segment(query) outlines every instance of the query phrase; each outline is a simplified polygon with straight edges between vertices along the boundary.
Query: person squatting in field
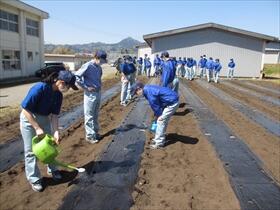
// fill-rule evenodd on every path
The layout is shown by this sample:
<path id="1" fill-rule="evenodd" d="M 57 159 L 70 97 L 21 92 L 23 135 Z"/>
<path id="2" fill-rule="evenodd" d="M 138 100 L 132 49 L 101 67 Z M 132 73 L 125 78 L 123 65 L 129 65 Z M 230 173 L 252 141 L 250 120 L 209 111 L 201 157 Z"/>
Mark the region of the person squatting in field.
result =
<path id="1" fill-rule="evenodd" d="M 20 116 L 20 129 L 24 145 L 25 173 L 28 180 L 33 190 L 38 192 L 43 190 L 43 186 L 39 169 L 37 165 L 37 159 L 32 150 L 32 139 L 35 135 L 42 139 L 47 134 L 53 134 L 56 144 L 60 144 L 60 136 L 58 128 L 58 116 L 60 112 L 63 98 L 63 94 L 61 93 L 67 92 L 70 87 L 75 90 L 79 90 L 75 85 L 75 76 L 69 71 L 62 70 L 59 73 L 55 72 L 51 74 L 41 82 L 37 83 L 31 88 L 21 104 L 22 110 Z M 52 175 L 54 180 L 59 180 L 63 177 L 54 165 L 48 164 L 48 174 Z"/>
<path id="2" fill-rule="evenodd" d="M 92 144 L 98 143 L 100 139 L 98 118 L 99 114 L 101 98 L 101 90 L 102 82 L 101 84 L 102 70 L 101 65 L 107 62 L 107 56 L 106 52 L 102 50 L 99 50 L 94 53 L 92 60 L 84 64 L 76 73 L 76 77 L 77 83 L 84 91 L 84 116 L 85 126 L 86 138 L 85 136 L 86 141 Z"/>
<path id="3" fill-rule="evenodd" d="M 166 140 L 165 133 L 170 119 L 177 109 L 179 105 L 179 97 L 177 93 L 168 87 L 163 87 L 156 85 L 145 85 L 142 83 L 138 82 L 133 85 L 132 90 L 132 95 L 136 94 L 139 97 L 143 95 L 148 101 L 151 107 L 154 112 L 154 120 L 157 121 L 157 127 L 154 138 L 150 147 L 152 149 L 157 149 L 166 146 Z"/>

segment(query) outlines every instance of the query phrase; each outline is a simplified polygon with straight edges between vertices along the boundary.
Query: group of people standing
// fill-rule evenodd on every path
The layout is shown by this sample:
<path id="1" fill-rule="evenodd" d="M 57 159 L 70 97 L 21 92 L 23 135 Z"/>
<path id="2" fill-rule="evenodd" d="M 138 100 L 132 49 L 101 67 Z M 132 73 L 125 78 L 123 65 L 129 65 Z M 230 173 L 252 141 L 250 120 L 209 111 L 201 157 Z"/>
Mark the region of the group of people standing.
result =
<path id="1" fill-rule="evenodd" d="M 177 61 L 176 57 L 170 58 L 176 67 L 176 76 L 188 79 L 188 80 L 192 80 L 197 77 L 201 78 L 206 77 L 208 82 L 214 81 L 212 82 L 218 83 L 221 70 L 222 66 L 218 58 L 214 60 L 212 57 L 207 58 L 206 55 L 200 56 L 198 63 L 194 58 L 190 57 L 189 58 L 183 57 L 185 58 L 179 57 Z M 141 57 L 135 62 L 138 71 L 138 75 L 146 75 L 150 77 L 152 65 L 149 58 L 146 53 L 144 59 Z M 153 63 L 154 72 L 153 76 L 158 76 L 162 74 L 162 67 L 164 62 L 163 57 L 161 57 L 157 53 Z M 228 66 L 228 71 L 227 78 L 233 79 L 234 75 L 235 63 L 233 59 L 230 59 Z"/>

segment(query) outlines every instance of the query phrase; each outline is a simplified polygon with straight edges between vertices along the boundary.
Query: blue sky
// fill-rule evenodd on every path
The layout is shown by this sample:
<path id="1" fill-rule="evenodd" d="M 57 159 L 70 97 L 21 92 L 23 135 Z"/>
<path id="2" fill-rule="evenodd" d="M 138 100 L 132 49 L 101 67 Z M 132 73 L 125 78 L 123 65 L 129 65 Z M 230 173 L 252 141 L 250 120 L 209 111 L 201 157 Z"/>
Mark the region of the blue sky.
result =
<path id="1" fill-rule="evenodd" d="M 204 23 L 213 22 L 273 36 L 280 37 L 279 27 L 280 23 L 280 17 L 279 13 L 280 1 L 200 1 L 84 1 L 32 0 L 24 0 L 24 2 L 45 11 L 49 13 L 50 18 L 45 21 L 45 42 L 56 44 L 78 44 L 94 42 L 99 42 L 114 43 L 129 36 L 143 42 L 142 36 L 146 34 Z"/>

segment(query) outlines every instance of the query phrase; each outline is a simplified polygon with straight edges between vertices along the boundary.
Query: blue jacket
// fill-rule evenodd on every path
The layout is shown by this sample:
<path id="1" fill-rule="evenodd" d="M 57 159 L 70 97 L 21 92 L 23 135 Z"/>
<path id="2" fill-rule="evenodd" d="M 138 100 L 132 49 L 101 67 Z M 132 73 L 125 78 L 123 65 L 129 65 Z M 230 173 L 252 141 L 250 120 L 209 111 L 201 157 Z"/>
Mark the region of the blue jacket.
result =
<path id="1" fill-rule="evenodd" d="M 192 60 L 188 59 L 186 65 L 187 63 L 187 67 L 190 68 L 194 65 L 193 64 Z"/>
<path id="2" fill-rule="evenodd" d="M 122 63 L 120 67 L 121 72 L 126 75 L 128 75 L 135 72 L 136 70 L 135 65 L 132 63 Z"/>
<path id="3" fill-rule="evenodd" d="M 154 66 L 159 66 L 161 62 L 161 59 L 158 57 L 157 56 L 154 60 Z"/>
<path id="4" fill-rule="evenodd" d="M 180 58 L 177 62 L 178 65 L 182 65 L 183 63 L 183 62 Z"/>
<path id="5" fill-rule="evenodd" d="M 163 64 L 162 69 L 161 86 L 164 87 L 168 87 L 169 84 L 174 80 L 176 72 L 176 68 L 172 60 L 168 60 Z"/>
<path id="6" fill-rule="evenodd" d="M 197 66 L 197 64 L 196 60 L 193 59 L 193 66 Z"/>
<path id="7" fill-rule="evenodd" d="M 233 68 L 235 67 L 235 64 L 232 60 L 230 63 L 229 61 L 228 67 Z"/>
<path id="8" fill-rule="evenodd" d="M 76 77 L 76 82 L 84 89 L 86 89 L 88 87 L 94 87 L 97 91 L 101 90 L 101 84 L 102 70 L 101 66 L 96 64 L 92 61 L 89 61 L 81 66 L 81 68 L 75 73 Z"/>
<path id="9" fill-rule="evenodd" d="M 209 59 L 206 63 L 206 65 L 205 65 L 207 69 L 213 70 L 214 66 L 213 65 L 214 61 Z"/>
<path id="10" fill-rule="evenodd" d="M 141 66 L 143 63 L 143 59 L 142 58 L 138 59 L 137 63 L 138 62 Z"/>
<path id="11" fill-rule="evenodd" d="M 187 61 L 186 59 L 183 59 L 182 64 L 184 67 L 186 65 Z"/>
<path id="12" fill-rule="evenodd" d="M 206 58 L 201 58 L 199 62 L 199 66 L 202 68 L 205 68 L 207 60 Z"/>
<path id="13" fill-rule="evenodd" d="M 151 63 L 148 59 L 144 59 L 144 66 L 147 68 L 151 68 L 152 64 Z"/>
<path id="14" fill-rule="evenodd" d="M 214 62 L 214 70 L 218 72 L 220 72 L 220 71 L 222 68 L 221 64 L 218 62 Z"/>
<path id="15" fill-rule="evenodd" d="M 143 90 L 143 94 L 144 96 L 148 101 L 151 107 L 154 112 L 155 116 L 161 116 L 164 108 L 168 106 L 172 105 L 178 102 L 179 101 L 179 97 L 177 93 L 169 88 L 155 85 L 145 85 Z"/>

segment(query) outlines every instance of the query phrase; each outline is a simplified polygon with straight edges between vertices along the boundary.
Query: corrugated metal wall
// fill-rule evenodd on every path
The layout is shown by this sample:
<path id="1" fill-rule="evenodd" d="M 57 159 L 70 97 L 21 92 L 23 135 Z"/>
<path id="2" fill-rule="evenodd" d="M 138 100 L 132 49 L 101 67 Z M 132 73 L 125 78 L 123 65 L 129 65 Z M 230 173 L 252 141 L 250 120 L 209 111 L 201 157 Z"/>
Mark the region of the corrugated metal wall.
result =
<path id="1" fill-rule="evenodd" d="M 228 70 L 227 65 L 231 57 L 235 60 L 236 66 L 235 75 L 241 77 L 259 77 L 262 66 L 262 60 L 264 43 L 262 40 L 247 36 L 224 31 L 216 29 L 204 29 L 200 30 L 154 39 L 153 42 L 152 54 L 159 53 L 163 51 L 169 51 L 170 56 L 181 57 L 193 57 L 198 61 L 201 55 L 205 54 L 208 57 L 219 58 L 223 68 L 221 72 L 222 77 L 226 75 Z"/>

